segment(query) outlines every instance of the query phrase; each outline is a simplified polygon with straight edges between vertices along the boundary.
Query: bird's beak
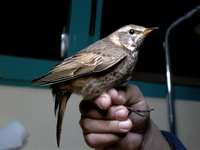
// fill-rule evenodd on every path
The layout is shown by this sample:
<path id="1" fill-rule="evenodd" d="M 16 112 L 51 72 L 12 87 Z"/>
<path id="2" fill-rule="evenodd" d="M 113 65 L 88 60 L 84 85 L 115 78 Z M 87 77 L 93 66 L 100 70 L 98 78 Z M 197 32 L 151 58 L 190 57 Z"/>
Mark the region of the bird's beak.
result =
<path id="1" fill-rule="evenodd" d="M 149 28 L 145 29 L 144 34 L 146 36 L 153 31 L 159 29 L 158 27 L 151 27 L 153 28 Z"/>

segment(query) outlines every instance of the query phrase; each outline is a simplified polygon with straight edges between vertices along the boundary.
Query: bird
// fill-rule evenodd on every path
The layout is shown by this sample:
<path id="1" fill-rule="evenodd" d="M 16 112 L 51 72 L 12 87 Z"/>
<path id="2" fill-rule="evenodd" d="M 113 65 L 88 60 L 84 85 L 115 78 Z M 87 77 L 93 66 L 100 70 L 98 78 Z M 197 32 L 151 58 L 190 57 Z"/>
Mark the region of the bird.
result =
<path id="1" fill-rule="evenodd" d="M 82 96 L 84 100 L 93 100 L 109 89 L 117 87 L 130 80 L 131 80 L 133 71 L 137 61 L 139 51 L 144 40 L 154 29 L 157 29 L 157 27 L 146 27 L 138 25 L 132 24 L 122 26 L 122 27 L 105 37 L 99 40 L 84 48 L 75 54 L 64 59 L 63 61 L 56 65 L 51 69 L 44 75 L 32 81 L 35 84 L 46 86 L 50 86 L 55 99 L 54 113 L 57 115 L 56 136 L 57 144 L 58 148 L 60 146 L 60 142 L 62 126 L 63 119 L 68 99 L 69 99 L 72 93 L 74 93 Z"/>

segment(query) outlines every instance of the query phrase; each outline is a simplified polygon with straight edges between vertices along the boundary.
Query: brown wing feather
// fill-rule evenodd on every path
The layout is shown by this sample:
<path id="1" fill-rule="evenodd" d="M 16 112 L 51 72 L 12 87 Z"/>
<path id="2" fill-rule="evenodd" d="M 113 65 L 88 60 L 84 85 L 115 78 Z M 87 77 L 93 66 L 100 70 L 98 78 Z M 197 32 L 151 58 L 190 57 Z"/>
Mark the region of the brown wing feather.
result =
<path id="1" fill-rule="evenodd" d="M 58 112 L 57 121 L 56 132 L 57 144 L 59 148 L 60 144 L 60 141 L 62 128 L 62 124 L 65 111 L 65 110 L 67 103 L 68 100 L 71 94 L 72 93 L 66 93 L 63 95 L 62 93 L 58 99 L 57 98 L 55 102 L 55 106 L 57 103 L 57 106 L 54 107 L 57 107 L 58 107 Z M 55 113 L 56 111 L 57 108 L 55 109 Z"/>
<path id="2" fill-rule="evenodd" d="M 122 50 L 118 48 L 113 49 L 112 46 L 109 50 L 108 47 L 104 47 L 101 49 L 99 49 L 98 46 L 95 50 L 85 51 L 79 53 L 71 57 L 65 59 L 62 63 L 58 65 L 47 74 L 39 79 L 34 80 L 33 82 L 41 84 L 53 84 L 66 81 L 82 76 L 103 71 L 111 67 L 119 62 L 126 57 L 126 53 Z"/>

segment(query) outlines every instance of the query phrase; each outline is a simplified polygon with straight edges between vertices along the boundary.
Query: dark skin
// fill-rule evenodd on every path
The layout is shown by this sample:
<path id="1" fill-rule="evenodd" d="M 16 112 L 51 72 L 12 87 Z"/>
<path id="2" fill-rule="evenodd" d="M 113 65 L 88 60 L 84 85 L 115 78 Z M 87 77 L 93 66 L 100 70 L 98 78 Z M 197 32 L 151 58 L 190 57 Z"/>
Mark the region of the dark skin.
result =
<path id="1" fill-rule="evenodd" d="M 83 131 L 84 138 L 87 144 L 91 147 L 97 150 L 141 150 L 158 150 L 163 149 L 169 150 L 170 148 L 168 144 L 161 134 L 159 130 L 150 119 L 150 112 L 140 113 L 130 112 L 130 110 L 150 110 L 148 105 L 139 89 L 135 86 L 128 86 L 125 88 L 120 90 L 112 89 L 104 93 L 93 102 L 87 101 L 83 101 L 80 105 L 81 116 L 80 125 Z"/>

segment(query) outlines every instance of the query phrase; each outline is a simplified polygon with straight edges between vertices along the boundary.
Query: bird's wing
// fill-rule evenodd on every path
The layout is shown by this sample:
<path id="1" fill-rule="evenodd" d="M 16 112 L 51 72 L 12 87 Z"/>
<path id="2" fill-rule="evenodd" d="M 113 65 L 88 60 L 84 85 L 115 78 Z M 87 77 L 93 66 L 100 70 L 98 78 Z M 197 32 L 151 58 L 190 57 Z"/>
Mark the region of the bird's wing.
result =
<path id="1" fill-rule="evenodd" d="M 46 75 L 40 78 L 33 81 L 34 83 L 45 84 L 49 84 L 48 85 L 62 82 L 79 77 L 90 74 L 100 72 L 106 70 L 116 64 L 122 60 L 126 57 L 126 53 L 122 51 L 120 53 L 120 48 L 118 52 L 116 52 L 113 56 L 112 51 L 107 53 L 98 53 L 98 51 L 93 52 L 89 51 L 85 51 L 81 53 L 79 53 L 71 57 L 67 58 L 53 69 Z"/>

